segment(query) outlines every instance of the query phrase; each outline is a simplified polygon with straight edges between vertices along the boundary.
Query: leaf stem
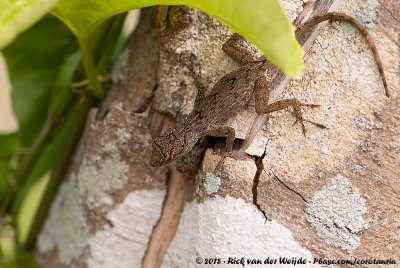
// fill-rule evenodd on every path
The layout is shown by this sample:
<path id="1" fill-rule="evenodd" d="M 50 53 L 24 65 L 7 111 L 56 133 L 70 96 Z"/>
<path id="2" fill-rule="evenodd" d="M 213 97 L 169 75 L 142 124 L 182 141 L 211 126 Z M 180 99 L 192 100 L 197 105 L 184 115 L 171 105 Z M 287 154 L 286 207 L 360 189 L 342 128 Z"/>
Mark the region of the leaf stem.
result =
<path id="1" fill-rule="evenodd" d="M 91 50 L 88 46 L 88 44 L 87 40 L 82 38 L 78 38 L 82 54 L 82 58 L 85 71 L 91 90 L 93 94 L 96 98 L 102 98 L 104 95 L 104 90 L 97 77 L 97 74 L 95 66 L 94 61 L 93 55 Z"/>

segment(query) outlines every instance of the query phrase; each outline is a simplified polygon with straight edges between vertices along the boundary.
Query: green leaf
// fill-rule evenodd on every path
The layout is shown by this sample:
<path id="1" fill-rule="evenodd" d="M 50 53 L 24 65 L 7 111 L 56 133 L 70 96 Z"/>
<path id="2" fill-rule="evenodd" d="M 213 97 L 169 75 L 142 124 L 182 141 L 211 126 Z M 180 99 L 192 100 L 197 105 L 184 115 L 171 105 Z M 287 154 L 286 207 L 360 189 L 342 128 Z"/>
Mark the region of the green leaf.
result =
<path id="1" fill-rule="evenodd" d="M 61 0 L 51 12 L 61 19 L 76 35 L 84 43 L 89 42 L 91 34 L 105 20 L 115 15 L 134 9 L 155 5 L 186 5 L 213 15 L 260 48 L 267 57 L 287 74 L 293 76 L 297 76 L 303 65 L 302 61 L 303 51 L 295 39 L 293 27 L 287 19 L 282 8 L 277 0 L 166 0 L 121 0 L 117 1 L 95 0 Z M 34 23 L 50 9 L 59 0 L 10 0 L 0 2 L 0 48 L 4 47 L 18 34 Z"/>
<path id="2" fill-rule="evenodd" d="M 237 32 L 245 37 L 259 48 L 273 63 L 282 68 L 285 73 L 292 76 L 298 75 L 300 70 L 303 66 L 302 59 L 304 52 L 296 40 L 294 34 L 294 28 L 288 20 L 282 8 L 277 0 L 174 0 L 121 0 L 117 1 L 95 0 L 61 0 L 51 12 L 61 19 L 78 37 L 80 41 L 84 43 L 89 41 L 91 35 L 98 26 L 108 18 L 117 14 L 130 10 L 153 5 L 186 5 L 203 11 L 213 15 Z"/>
<path id="3" fill-rule="evenodd" d="M 22 146 L 30 146 L 42 127 L 47 115 L 52 95 L 56 94 L 61 89 L 55 85 L 56 83 L 60 68 L 65 59 L 78 47 L 77 40 L 71 31 L 57 19 L 52 16 L 46 16 L 30 29 L 22 34 L 10 45 L 3 52 L 6 60 L 11 82 L 11 93 L 13 110 L 19 122 L 21 137 L 20 141 Z"/>
<path id="4" fill-rule="evenodd" d="M 19 146 L 19 140 L 17 132 L 13 132 L 15 133 L 5 134 L 0 134 L 0 160 L 8 159 L 10 158 L 16 153 Z"/>
<path id="5" fill-rule="evenodd" d="M 69 86 L 73 74 L 81 58 L 76 37 L 63 23 L 53 16 L 48 15 L 30 29 L 21 35 L 9 46 L 3 51 L 7 62 L 12 87 L 11 92 L 13 108 L 19 123 L 18 141 L 12 140 L 17 147 L 17 156 L 12 158 L 12 164 L 7 157 L 0 164 L 0 201 L 4 198 L 4 187 L 13 177 L 23 190 L 34 182 L 51 168 L 63 142 L 55 141 L 60 135 L 56 135 L 51 141 L 51 132 L 42 133 L 42 140 L 35 151 L 30 154 L 31 161 L 24 161 L 25 165 L 20 165 L 18 171 L 14 174 L 14 168 L 20 164 L 22 153 L 28 152 L 27 148 L 32 145 L 33 140 L 37 139 L 50 111 L 52 120 L 57 120 L 64 114 L 74 95 Z M 18 207 L 19 194 L 13 204 L 13 208 Z M 8 148 L 7 151 L 16 150 L 15 146 Z M 13 196 L 9 190 L 6 195 Z M 0 146 L 2 140 L 0 136 Z M 7 145 L 11 147 L 13 143 Z"/>
<path id="6" fill-rule="evenodd" d="M 17 216 L 18 243 L 21 244 L 25 243 L 26 238 L 28 234 L 31 224 L 38 208 L 42 197 L 48 183 L 50 177 L 50 173 L 46 173 L 43 177 L 34 184 L 30 188 L 25 195 Z"/>
<path id="7" fill-rule="evenodd" d="M 18 252 L 14 260 L 10 261 L 5 260 L 0 258 L 0 267 L 3 268 L 38 268 L 38 266 L 36 263 L 34 256 L 34 252 Z M 10 244 L 14 243 L 13 242 L 12 240 L 9 244 Z"/>
<path id="8" fill-rule="evenodd" d="M 0 160 L 0 200 L 2 199 L 6 189 L 9 184 L 11 177 L 15 170 L 10 164 L 8 161 L 6 161 Z"/>
<path id="9" fill-rule="evenodd" d="M 17 156 L 19 148 L 19 138 L 18 133 L 13 133 L 9 134 L 0 134 L 0 201 L 11 179 L 11 177 L 15 170 L 16 160 L 17 162 Z"/>
<path id="10" fill-rule="evenodd" d="M 0 259 L 0 267 L 6 267 L 5 264 L 12 263 L 16 260 L 16 255 L 17 255 L 16 251 L 15 234 L 15 227 L 12 223 L 11 225 L 11 220 L 9 216 L 5 215 L 0 218 L 0 254 L 1 252 Z"/>
<path id="11" fill-rule="evenodd" d="M 107 74 L 110 61 L 111 61 L 113 53 L 119 40 L 119 36 L 123 33 L 123 26 L 127 13 L 122 13 L 109 19 L 99 27 L 98 26 L 96 30 L 91 36 L 91 40 L 97 40 L 91 44 L 96 46 L 90 49 L 94 52 L 94 58 L 97 60 L 95 64 L 96 64 L 97 72 Z"/>
<path id="12" fill-rule="evenodd" d="M 14 40 L 16 36 L 22 32 L 30 27 L 49 11 L 60 0 L 4 0 L 0 2 L 0 49 L 4 47 Z"/>
<path id="13" fill-rule="evenodd" d="M 69 118 L 65 124 L 61 129 L 57 129 L 57 135 L 50 141 L 46 144 L 41 153 L 37 159 L 34 166 L 23 182 L 21 183 L 20 188 L 16 195 L 15 199 L 13 200 L 12 209 L 14 212 L 18 210 L 22 202 L 26 197 L 27 190 L 29 192 L 33 184 L 37 182 L 45 173 L 50 171 L 53 167 L 56 160 L 60 152 L 64 145 L 66 139 L 71 128 L 71 118 Z"/>

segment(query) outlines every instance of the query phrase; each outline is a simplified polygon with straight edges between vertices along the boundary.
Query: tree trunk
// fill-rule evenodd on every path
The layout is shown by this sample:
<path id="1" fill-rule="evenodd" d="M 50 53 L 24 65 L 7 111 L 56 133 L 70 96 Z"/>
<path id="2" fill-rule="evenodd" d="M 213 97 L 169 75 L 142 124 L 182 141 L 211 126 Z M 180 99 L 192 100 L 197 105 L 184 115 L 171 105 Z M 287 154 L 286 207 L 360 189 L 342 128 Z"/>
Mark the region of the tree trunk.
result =
<path id="1" fill-rule="evenodd" d="M 366 26 L 376 44 L 383 63 L 392 97 L 386 99 L 377 66 L 366 40 L 348 24 L 335 22 L 314 31 L 301 41 L 308 49 L 304 60 L 306 68 L 299 79 L 291 81 L 278 73 L 272 82 L 271 99 L 295 97 L 305 103 L 316 103 L 322 106 L 305 109 L 305 118 L 322 123 L 329 128 L 323 129 L 308 124 L 306 138 L 289 111 L 272 113 L 269 117 L 256 115 L 253 100 L 238 115 L 226 122 L 237 130 L 233 157 L 225 158 L 220 169 L 215 169 L 224 153 L 224 139 L 211 138 L 201 163 L 194 159 L 192 168 L 183 173 L 176 170 L 174 164 L 158 168 L 150 167 L 151 141 L 176 121 L 182 121 L 192 111 L 200 77 L 208 93 L 219 78 L 240 67 L 220 49 L 233 32 L 210 15 L 185 7 L 175 6 L 144 9 L 137 29 L 112 71 L 113 85 L 104 101 L 91 112 L 83 137 L 37 242 L 37 259 L 42 267 L 229 267 L 234 263 L 257 261 L 279 264 L 285 258 L 296 261 L 307 261 L 305 267 L 323 266 L 325 260 L 389 260 L 400 262 L 400 185 L 400 122 L 399 75 L 400 3 L 395 0 L 364 1 L 350 0 L 331 0 L 304 3 L 300 1 L 282 1 L 290 19 L 298 24 L 316 13 L 337 9 L 354 17 Z"/>

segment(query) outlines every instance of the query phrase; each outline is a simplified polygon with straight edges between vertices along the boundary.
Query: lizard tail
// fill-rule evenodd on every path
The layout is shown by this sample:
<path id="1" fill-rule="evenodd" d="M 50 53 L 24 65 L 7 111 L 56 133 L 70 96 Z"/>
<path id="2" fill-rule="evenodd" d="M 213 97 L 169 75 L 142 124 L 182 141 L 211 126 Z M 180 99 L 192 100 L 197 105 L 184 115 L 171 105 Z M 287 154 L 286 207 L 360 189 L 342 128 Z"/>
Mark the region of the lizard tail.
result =
<path id="1" fill-rule="evenodd" d="M 352 17 L 343 13 L 334 12 L 330 12 L 324 14 L 315 16 L 299 26 L 296 30 L 295 34 L 297 39 L 307 32 L 313 27 L 318 24 L 324 21 L 329 20 L 345 21 L 351 23 L 356 26 L 359 30 L 365 37 L 372 50 L 377 65 L 382 78 L 383 83 L 385 90 L 386 97 L 390 97 L 390 94 L 388 88 L 385 74 L 383 69 L 381 60 L 379 56 L 378 51 L 374 42 L 372 38 L 364 26 L 358 21 Z"/>

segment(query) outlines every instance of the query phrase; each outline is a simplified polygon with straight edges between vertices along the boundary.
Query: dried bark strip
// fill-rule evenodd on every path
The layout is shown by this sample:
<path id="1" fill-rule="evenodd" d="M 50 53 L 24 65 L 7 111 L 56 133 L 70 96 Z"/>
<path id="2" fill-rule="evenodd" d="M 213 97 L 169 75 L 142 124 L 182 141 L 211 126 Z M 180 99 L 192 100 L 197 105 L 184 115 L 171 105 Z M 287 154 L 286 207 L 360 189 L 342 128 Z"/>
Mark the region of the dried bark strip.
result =
<path id="1" fill-rule="evenodd" d="M 160 267 L 163 262 L 164 256 L 175 234 L 179 224 L 180 215 L 183 210 L 188 191 L 194 180 L 195 174 L 187 178 L 184 174 L 177 171 L 173 168 L 168 181 L 167 194 L 163 204 L 162 214 L 158 222 L 155 226 L 151 235 L 146 252 L 143 258 L 143 268 L 147 268 Z"/>

